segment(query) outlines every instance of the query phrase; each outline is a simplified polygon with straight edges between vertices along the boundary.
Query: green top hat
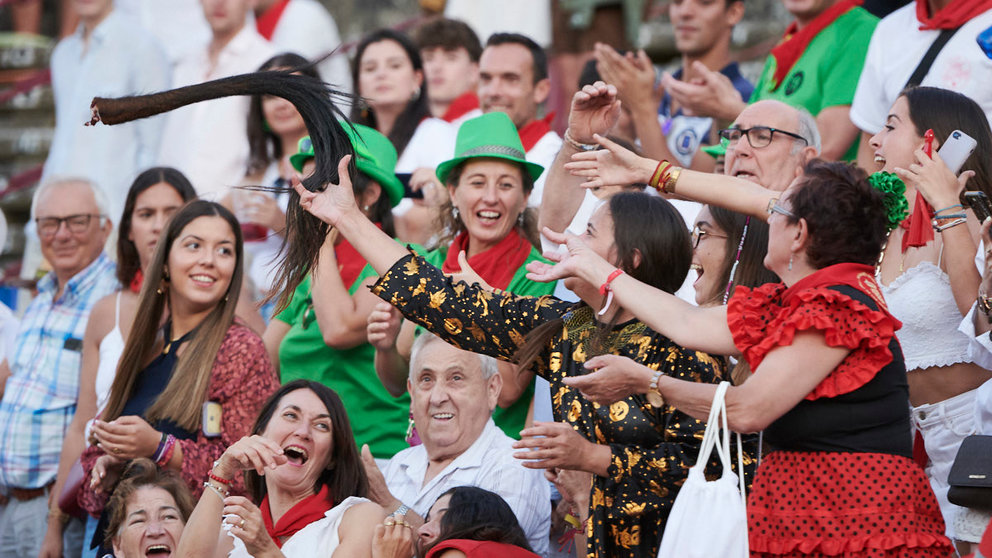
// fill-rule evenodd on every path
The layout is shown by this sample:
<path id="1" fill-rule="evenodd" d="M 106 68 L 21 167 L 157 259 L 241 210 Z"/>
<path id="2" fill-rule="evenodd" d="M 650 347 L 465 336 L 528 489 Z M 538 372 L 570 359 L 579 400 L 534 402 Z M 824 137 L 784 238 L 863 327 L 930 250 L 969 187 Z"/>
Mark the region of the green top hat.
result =
<path id="1" fill-rule="evenodd" d="M 383 189 L 390 199 L 392 206 L 397 206 L 404 194 L 404 187 L 395 174 L 395 167 L 398 159 L 396 150 L 390 141 L 379 132 L 367 126 L 343 122 L 342 126 L 350 138 L 355 154 L 355 162 L 357 169 L 376 181 Z M 290 164 L 301 173 L 305 162 L 314 156 L 313 146 L 309 137 L 305 137 L 298 143 L 298 152 L 290 156 Z"/>
<path id="2" fill-rule="evenodd" d="M 474 158 L 497 158 L 515 162 L 523 166 L 535 181 L 544 170 L 543 166 L 528 161 L 516 128 L 508 115 L 502 112 L 491 112 L 466 121 L 461 126 L 458 131 L 454 158 L 442 163 L 437 167 L 436 175 L 443 183 L 447 182 L 448 175 L 453 168 L 464 161 Z"/>
<path id="3" fill-rule="evenodd" d="M 725 156 L 727 148 L 729 144 L 728 140 L 721 138 L 721 141 L 717 144 L 705 146 L 701 148 L 703 152 L 709 155 L 715 159 L 717 159 L 721 156 Z"/>

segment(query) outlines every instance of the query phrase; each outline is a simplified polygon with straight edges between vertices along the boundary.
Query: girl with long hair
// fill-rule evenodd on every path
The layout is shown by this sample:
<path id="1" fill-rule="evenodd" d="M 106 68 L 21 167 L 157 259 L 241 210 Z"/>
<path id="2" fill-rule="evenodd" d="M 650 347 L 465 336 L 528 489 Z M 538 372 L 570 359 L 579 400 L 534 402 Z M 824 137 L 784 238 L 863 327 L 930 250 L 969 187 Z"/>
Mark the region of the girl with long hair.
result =
<path id="1" fill-rule="evenodd" d="M 202 477 L 227 446 L 243 436 L 261 401 L 278 385 L 260 337 L 234 319 L 243 275 L 243 252 L 239 223 L 229 211 L 217 203 L 196 200 L 176 213 L 160 239 L 144 280 L 136 311 L 143 319 L 132 324 L 104 410 L 93 425 L 91 439 L 95 443 L 82 453 L 82 466 L 89 483 L 85 483 L 79 501 L 93 517 L 100 515 L 122 467 L 130 460 L 148 456 L 161 467 L 178 471 L 196 496 L 202 491 Z M 98 541 L 102 540 L 102 529 L 98 529 Z"/>

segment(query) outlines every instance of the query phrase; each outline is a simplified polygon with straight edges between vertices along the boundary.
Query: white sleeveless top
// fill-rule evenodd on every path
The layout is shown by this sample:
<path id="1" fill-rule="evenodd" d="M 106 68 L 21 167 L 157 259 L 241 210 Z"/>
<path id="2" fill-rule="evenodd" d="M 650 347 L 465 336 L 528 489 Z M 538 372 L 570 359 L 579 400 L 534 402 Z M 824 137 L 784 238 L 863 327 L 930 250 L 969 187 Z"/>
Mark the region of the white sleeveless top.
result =
<path id="1" fill-rule="evenodd" d="M 115 317 L 114 328 L 101 340 L 99 347 L 99 361 L 95 385 L 96 389 L 98 414 L 102 411 L 108 397 L 115 376 L 118 363 L 123 352 L 125 343 L 120 327 L 120 308 L 121 294 L 119 291 L 116 296 Z"/>
<path id="2" fill-rule="evenodd" d="M 882 292 L 890 311 L 904 325 L 896 333 L 903 352 L 907 371 L 973 361 L 968 355 L 970 338 L 958 330 L 962 317 L 954 299 L 948 275 L 933 263 L 925 261 L 907 270 L 887 286 L 881 285 Z"/>
<path id="3" fill-rule="evenodd" d="M 344 514 L 351 506 L 370 501 L 365 498 L 349 497 L 326 512 L 323 518 L 308 525 L 286 540 L 280 549 L 287 558 L 330 558 L 336 549 L 340 542 L 338 530 Z M 224 528 L 234 540 L 234 549 L 228 554 L 229 558 L 251 558 L 242 540 L 229 533 L 230 524 L 224 523 Z"/>

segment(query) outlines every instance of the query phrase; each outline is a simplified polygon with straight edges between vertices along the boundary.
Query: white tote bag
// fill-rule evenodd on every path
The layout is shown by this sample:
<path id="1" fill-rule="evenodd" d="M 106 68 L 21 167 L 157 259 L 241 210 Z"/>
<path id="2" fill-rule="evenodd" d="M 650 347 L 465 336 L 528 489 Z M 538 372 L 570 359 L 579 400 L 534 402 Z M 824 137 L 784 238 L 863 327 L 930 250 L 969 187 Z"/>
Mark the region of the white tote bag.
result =
<path id="1" fill-rule="evenodd" d="M 740 435 L 737 436 L 739 477 L 731 468 L 729 430 L 727 424 L 725 397 L 729 382 L 722 382 L 716 390 L 700 451 L 696 463 L 689 471 L 688 476 L 674 503 L 665 528 L 657 558 L 749 558 L 745 489 L 744 485 Z M 723 471 L 721 478 L 708 483 L 704 475 L 704 470 L 714 447 L 719 455 Z"/>

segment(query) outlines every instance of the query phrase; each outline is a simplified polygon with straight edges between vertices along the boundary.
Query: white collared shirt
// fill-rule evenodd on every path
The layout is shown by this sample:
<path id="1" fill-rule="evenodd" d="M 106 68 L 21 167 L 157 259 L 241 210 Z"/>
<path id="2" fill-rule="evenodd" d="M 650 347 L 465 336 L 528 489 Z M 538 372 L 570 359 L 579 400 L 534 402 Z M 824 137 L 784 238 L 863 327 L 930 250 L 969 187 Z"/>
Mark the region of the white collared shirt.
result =
<path id="1" fill-rule="evenodd" d="M 93 180 L 106 194 L 111 203 L 111 220 L 117 223 L 128 190 L 136 175 L 155 164 L 165 117 L 158 116 L 112 126 L 103 125 L 84 126 L 90 119 L 90 103 L 96 96 L 112 98 L 167 90 L 170 85 L 170 69 L 164 51 L 150 35 L 126 18 L 112 11 L 91 33 L 88 43 L 84 43 L 82 24 L 55 47 L 51 60 L 52 85 L 55 97 L 56 123 L 52 145 L 44 167 L 43 181 L 58 175 L 80 176 Z"/>
<path id="2" fill-rule="evenodd" d="M 397 453 L 383 472 L 391 494 L 424 518 L 438 497 L 449 489 L 458 486 L 475 486 L 499 494 L 514 512 L 534 551 L 543 556 L 547 556 L 550 524 L 550 495 L 549 486 L 541 470 L 524 468 L 520 460 L 513 457 L 512 439 L 503 433 L 490 418 L 478 439 L 434 478 L 424 484 L 428 461 L 426 449 L 422 444 Z"/>
<path id="3" fill-rule="evenodd" d="M 233 96 L 193 104 L 170 112 L 162 140 L 160 160 L 162 164 L 177 168 L 189 178 L 198 194 L 209 199 L 219 199 L 229 187 L 240 184 L 246 173 L 249 150 L 246 128 L 250 97 L 246 96 Z M 253 25 L 247 23 L 242 29 L 222 50 L 218 56 L 216 66 L 211 69 L 206 45 L 180 60 L 173 75 L 173 87 L 179 87 L 255 71 L 274 54 L 272 46 L 258 34 Z"/>
<path id="4" fill-rule="evenodd" d="M 286 6 L 272 34 L 271 42 L 279 52 L 287 51 L 296 53 L 312 61 L 334 51 L 342 44 L 337 26 L 333 18 L 326 8 L 315 0 L 291 0 Z M 352 89 L 350 65 L 347 56 L 342 50 L 323 60 L 317 67 L 320 76 L 323 81 L 331 84 L 337 89 L 350 93 Z"/>

